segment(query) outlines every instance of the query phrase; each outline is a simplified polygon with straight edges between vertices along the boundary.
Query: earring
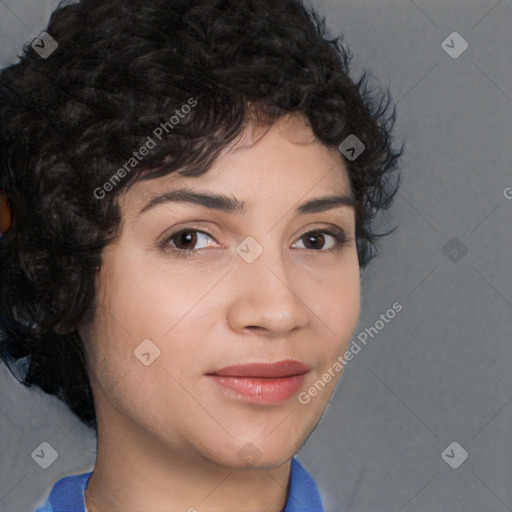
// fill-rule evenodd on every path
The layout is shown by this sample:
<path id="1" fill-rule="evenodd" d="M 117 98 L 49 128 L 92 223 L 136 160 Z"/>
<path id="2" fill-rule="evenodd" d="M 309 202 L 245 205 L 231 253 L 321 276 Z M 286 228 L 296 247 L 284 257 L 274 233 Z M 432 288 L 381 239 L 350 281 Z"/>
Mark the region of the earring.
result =
<path id="1" fill-rule="evenodd" d="M 13 210 L 6 192 L 0 189 L 0 236 L 4 235 L 9 231 L 12 226 L 13 222 Z"/>

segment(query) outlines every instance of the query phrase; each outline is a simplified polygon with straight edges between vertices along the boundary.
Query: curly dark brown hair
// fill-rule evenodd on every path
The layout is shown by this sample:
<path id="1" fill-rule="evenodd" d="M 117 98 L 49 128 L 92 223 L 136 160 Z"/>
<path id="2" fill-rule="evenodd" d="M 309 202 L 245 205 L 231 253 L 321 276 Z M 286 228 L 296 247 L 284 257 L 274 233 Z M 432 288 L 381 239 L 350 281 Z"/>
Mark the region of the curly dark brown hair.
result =
<path id="1" fill-rule="evenodd" d="M 134 182 L 159 177 L 176 171 L 188 177 L 205 174 L 223 149 L 241 135 L 255 106 L 260 121 L 269 127 L 283 115 L 294 111 L 306 116 L 317 139 L 331 149 L 354 133 L 366 148 L 356 160 L 345 159 L 356 206 L 356 244 L 361 269 L 376 255 L 376 239 L 389 233 L 373 233 L 372 222 L 379 210 L 389 207 L 399 185 L 398 162 L 404 148 L 393 150 L 391 132 L 396 117 L 388 91 L 377 95 L 369 87 L 369 75 L 365 72 L 357 82 L 349 77 L 350 50 L 342 44 L 342 36 L 330 40 L 323 18 L 300 0 L 82 0 L 75 2 L 62 2 L 52 15 L 47 30 L 59 47 L 44 59 L 27 43 L 19 62 L 3 69 L 0 75 L 0 188 L 8 192 L 15 218 L 13 228 L 0 239 L 1 275 L 0 316 L 0 357 L 22 384 L 34 385 L 62 400 L 86 425 L 96 430 L 96 416 L 78 327 L 95 302 L 95 276 L 100 268 L 102 249 L 119 235 L 121 220 L 118 199 Z M 139 166 L 112 185 L 112 178 L 135 150 L 143 145 L 159 126 L 167 122 L 167 131 Z M 192 98 L 197 104 L 170 129 L 169 118 Z M 98 187 L 112 190 L 98 199 Z"/>

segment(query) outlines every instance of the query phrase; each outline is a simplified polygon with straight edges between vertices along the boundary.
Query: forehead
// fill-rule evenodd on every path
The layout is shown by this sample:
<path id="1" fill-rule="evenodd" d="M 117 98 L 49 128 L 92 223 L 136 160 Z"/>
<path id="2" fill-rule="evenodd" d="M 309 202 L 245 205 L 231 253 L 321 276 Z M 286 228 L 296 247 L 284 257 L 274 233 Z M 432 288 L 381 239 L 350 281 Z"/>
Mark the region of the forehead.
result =
<path id="1" fill-rule="evenodd" d="M 315 136 L 306 119 L 297 114 L 282 116 L 270 127 L 249 125 L 243 132 L 239 139 L 224 149 L 209 170 L 200 176 L 190 177 L 180 175 L 177 171 L 162 177 L 138 182 L 130 188 L 120 201 L 122 208 L 127 213 L 135 208 L 139 212 L 151 199 L 165 191 L 185 188 L 233 195 L 246 203 L 263 199 L 267 202 L 281 200 L 286 194 L 291 200 L 323 193 L 351 194 L 352 190 L 349 175 L 339 151 L 325 146 Z"/>

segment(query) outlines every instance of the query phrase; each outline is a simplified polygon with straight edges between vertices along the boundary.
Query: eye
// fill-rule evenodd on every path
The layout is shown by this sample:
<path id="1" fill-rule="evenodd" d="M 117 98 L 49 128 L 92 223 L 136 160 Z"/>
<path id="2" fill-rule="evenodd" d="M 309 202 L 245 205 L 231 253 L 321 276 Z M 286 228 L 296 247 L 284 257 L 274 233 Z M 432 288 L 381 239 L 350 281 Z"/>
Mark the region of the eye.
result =
<path id="1" fill-rule="evenodd" d="M 348 238 L 342 230 L 313 230 L 315 231 L 310 231 L 301 236 L 300 240 L 306 240 L 305 248 L 317 251 L 324 249 L 324 251 L 335 251 L 339 250 L 348 242 Z M 326 239 L 327 234 L 327 240 L 331 239 L 330 246 L 325 249 Z"/>
<path id="2" fill-rule="evenodd" d="M 167 248 L 172 241 L 170 249 L 178 256 L 188 256 L 192 252 L 196 250 L 206 248 L 206 246 L 200 247 L 195 247 L 198 242 L 198 239 L 204 241 L 205 237 L 213 238 L 208 233 L 192 228 L 186 228 L 174 233 L 164 240 L 164 246 Z"/>
<path id="3" fill-rule="evenodd" d="M 209 233 L 190 227 L 184 228 L 166 237 L 159 245 L 162 250 L 170 252 L 172 256 L 181 257 L 192 257 L 197 254 L 200 250 L 209 247 L 206 243 L 208 238 L 215 240 Z M 304 240 L 303 247 L 298 248 L 318 252 L 338 252 L 351 240 L 342 229 L 337 228 L 335 229 L 318 229 L 310 231 L 302 235 L 299 239 L 300 241 Z M 202 242 L 201 246 L 197 247 L 197 244 Z"/>

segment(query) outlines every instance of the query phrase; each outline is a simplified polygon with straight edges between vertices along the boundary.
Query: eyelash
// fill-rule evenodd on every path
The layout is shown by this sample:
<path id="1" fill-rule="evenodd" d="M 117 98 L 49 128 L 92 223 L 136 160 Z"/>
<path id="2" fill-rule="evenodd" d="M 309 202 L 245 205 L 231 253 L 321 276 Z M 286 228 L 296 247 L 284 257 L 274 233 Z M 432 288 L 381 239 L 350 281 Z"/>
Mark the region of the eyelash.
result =
<path id="1" fill-rule="evenodd" d="M 171 252 L 173 257 L 182 258 L 187 258 L 194 257 L 196 253 L 197 253 L 206 249 L 179 249 L 168 245 L 174 238 L 182 233 L 189 232 L 194 232 L 203 234 L 213 239 L 213 236 L 207 232 L 193 227 L 187 227 L 173 233 L 165 238 L 162 242 L 157 245 L 165 252 Z M 335 247 L 327 250 L 319 249 L 304 249 L 307 250 L 317 252 L 322 252 L 337 253 L 347 244 L 352 241 L 352 237 L 346 235 L 343 230 L 321 229 L 316 229 L 305 233 L 298 239 L 302 239 L 311 234 L 326 234 L 332 236 L 336 243 Z"/>

